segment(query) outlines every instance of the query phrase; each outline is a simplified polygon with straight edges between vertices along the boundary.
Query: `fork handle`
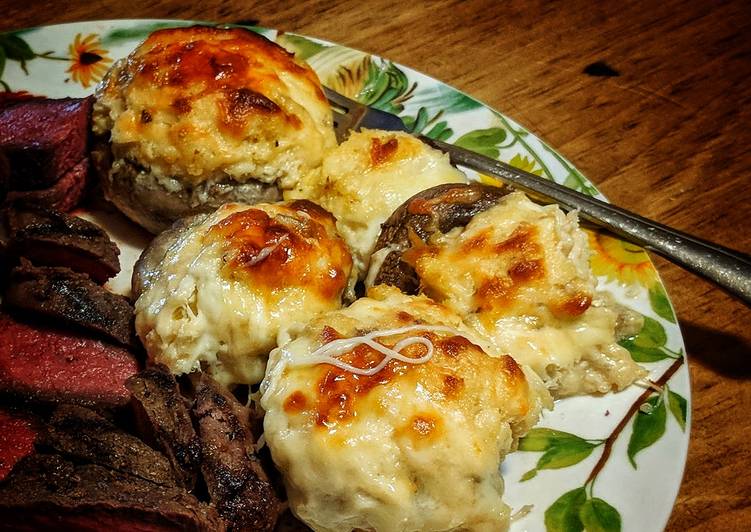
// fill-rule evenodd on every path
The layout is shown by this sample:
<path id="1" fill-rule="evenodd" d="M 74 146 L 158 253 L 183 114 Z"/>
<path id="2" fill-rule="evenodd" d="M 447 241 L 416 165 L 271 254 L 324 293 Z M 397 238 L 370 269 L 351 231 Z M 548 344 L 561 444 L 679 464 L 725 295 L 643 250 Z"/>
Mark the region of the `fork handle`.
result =
<path id="1" fill-rule="evenodd" d="M 422 136 L 421 140 L 449 155 L 452 162 L 495 177 L 543 200 L 557 203 L 567 210 L 578 210 L 583 218 L 623 238 L 658 254 L 689 271 L 712 281 L 751 307 L 751 257 L 744 254 L 673 229 L 626 210 L 568 188 L 564 186 L 471 151 Z"/>

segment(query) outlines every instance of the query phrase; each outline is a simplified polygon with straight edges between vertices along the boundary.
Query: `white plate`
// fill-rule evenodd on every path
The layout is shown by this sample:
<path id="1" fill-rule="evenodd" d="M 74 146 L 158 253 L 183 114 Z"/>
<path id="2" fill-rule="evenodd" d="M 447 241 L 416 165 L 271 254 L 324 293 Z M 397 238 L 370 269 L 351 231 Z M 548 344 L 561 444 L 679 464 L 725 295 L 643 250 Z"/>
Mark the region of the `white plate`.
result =
<path id="1" fill-rule="evenodd" d="M 566 435 L 536 429 L 536 445 L 528 438 L 525 445 L 540 450 L 514 453 L 503 463 L 507 502 L 516 510 L 532 504 L 531 511 L 514 522 L 511 530 L 602 530 L 651 531 L 664 529 L 679 488 L 686 458 L 690 419 L 690 388 L 682 338 L 668 297 L 651 262 L 641 249 L 600 234 L 591 234 L 594 253 L 591 263 L 603 289 L 611 291 L 619 302 L 645 315 L 647 324 L 638 337 L 628 345 L 634 357 L 649 369 L 651 379 L 669 384 L 659 393 L 633 386 L 623 392 L 599 397 L 578 397 L 558 401 L 554 411 L 545 414 L 540 426 L 570 433 Z M 511 119 L 447 85 L 412 70 L 368 54 L 323 41 L 253 27 L 307 60 L 326 84 L 343 93 L 398 114 L 423 133 L 469 147 L 601 198 L 592 184 L 556 152 Z M 54 97 L 87 95 L 114 60 L 126 55 L 155 28 L 190 24 L 185 21 L 123 20 L 78 23 L 35 28 L 1 36 L 0 45 L 6 60 L 0 79 L 6 88 Z M 128 292 L 131 266 L 147 239 L 146 234 L 115 213 L 85 212 L 107 228 L 122 247 L 123 272 L 109 284 L 115 291 Z M 520 479 L 537 465 L 539 472 L 527 481 Z M 654 407 L 641 406 L 647 397 Z"/>

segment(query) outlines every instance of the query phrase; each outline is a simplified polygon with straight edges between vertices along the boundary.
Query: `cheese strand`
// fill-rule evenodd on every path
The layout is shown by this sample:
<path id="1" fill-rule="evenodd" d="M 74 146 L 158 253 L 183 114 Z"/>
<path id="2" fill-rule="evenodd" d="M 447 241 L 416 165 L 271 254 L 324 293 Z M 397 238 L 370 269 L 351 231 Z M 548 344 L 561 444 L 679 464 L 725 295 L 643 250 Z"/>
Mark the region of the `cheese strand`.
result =
<path id="1" fill-rule="evenodd" d="M 460 332 L 448 326 L 413 325 L 399 328 L 379 331 L 373 331 L 363 336 L 334 340 L 321 346 L 308 356 L 294 361 L 291 365 L 296 366 L 312 365 L 325 363 L 350 372 L 357 375 L 371 376 L 381 371 L 392 360 L 398 360 L 406 363 L 417 364 L 426 363 L 432 358 L 435 348 L 431 340 L 420 336 L 412 336 L 402 339 L 392 347 L 385 346 L 375 341 L 376 338 L 394 336 L 417 331 L 449 333 L 456 336 L 463 336 Z M 371 368 L 359 368 L 336 358 L 350 352 L 362 343 L 384 355 L 380 363 Z M 426 346 L 427 351 L 424 355 L 415 358 L 406 356 L 401 353 L 407 346 L 418 344 Z"/>

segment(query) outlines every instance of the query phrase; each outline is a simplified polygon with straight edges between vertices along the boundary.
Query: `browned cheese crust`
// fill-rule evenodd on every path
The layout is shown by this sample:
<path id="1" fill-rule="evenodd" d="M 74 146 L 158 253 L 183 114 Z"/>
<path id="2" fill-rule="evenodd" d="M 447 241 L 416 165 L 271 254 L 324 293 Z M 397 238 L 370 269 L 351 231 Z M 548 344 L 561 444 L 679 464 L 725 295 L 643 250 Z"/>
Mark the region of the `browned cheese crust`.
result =
<path id="1" fill-rule="evenodd" d="M 98 138 L 93 159 L 102 179 L 105 196 L 127 215 L 152 232 L 158 232 L 178 218 L 197 212 L 204 212 L 228 202 L 254 203 L 279 200 L 280 189 L 293 187 L 300 178 L 319 168 L 325 151 L 335 146 L 330 108 L 312 69 L 272 41 L 245 29 L 195 26 L 154 31 L 129 57 L 116 63 L 98 88 L 92 127 Z"/>
<path id="2" fill-rule="evenodd" d="M 500 199 L 508 193 L 508 189 L 474 183 L 470 184 L 449 184 L 436 186 L 416 194 L 397 209 L 382 226 L 381 232 L 374 248 L 374 253 L 386 248 L 390 249 L 382 263 L 373 265 L 378 268 L 372 285 L 383 284 L 395 286 L 407 294 L 418 294 L 420 282 L 413 267 L 403 259 L 404 252 L 416 245 L 427 245 L 433 235 L 438 232 L 445 233 L 456 227 L 464 226 L 478 213 L 482 212 L 496 205 Z"/>

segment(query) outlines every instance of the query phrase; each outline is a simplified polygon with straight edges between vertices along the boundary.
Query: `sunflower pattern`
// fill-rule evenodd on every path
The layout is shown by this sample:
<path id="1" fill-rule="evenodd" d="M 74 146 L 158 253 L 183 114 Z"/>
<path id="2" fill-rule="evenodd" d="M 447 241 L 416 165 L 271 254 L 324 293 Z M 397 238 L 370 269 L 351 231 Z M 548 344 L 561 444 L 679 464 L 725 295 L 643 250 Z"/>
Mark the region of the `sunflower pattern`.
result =
<path id="1" fill-rule="evenodd" d="M 640 246 L 615 238 L 604 233 L 587 230 L 592 254 L 590 261 L 592 270 L 595 275 L 606 277 L 609 280 L 628 285 L 638 284 L 648 288 L 658 281 L 656 272 L 646 252 Z"/>
<path id="2" fill-rule="evenodd" d="M 93 83 L 98 82 L 107 71 L 112 60 L 108 55 L 108 51 L 101 47 L 100 37 L 96 34 L 89 34 L 85 37 L 78 33 L 68 48 L 70 57 L 71 64 L 66 72 L 70 73 L 71 80 L 83 86 L 81 87 L 87 88 Z"/>

